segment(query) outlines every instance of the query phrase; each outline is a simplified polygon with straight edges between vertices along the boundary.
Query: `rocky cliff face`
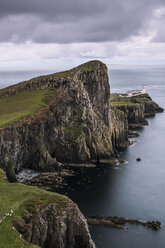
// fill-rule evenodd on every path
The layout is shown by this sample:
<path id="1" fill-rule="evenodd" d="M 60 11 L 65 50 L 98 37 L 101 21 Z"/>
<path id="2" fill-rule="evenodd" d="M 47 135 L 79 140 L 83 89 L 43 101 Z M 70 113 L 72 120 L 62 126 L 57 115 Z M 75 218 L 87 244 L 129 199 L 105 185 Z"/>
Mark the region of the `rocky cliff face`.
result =
<path id="1" fill-rule="evenodd" d="M 129 99 L 125 97 L 119 97 L 112 99 L 111 104 L 112 112 L 110 108 L 110 89 L 107 72 L 107 67 L 102 63 L 98 61 L 92 61 L 68 71 L 37 78 L 7 88 L 0 91 L 0 99 L 7 99 L 12 96 L 18 97 L 23 92 L 30 94 L 33 92 L 38 92 L 47 89 L 51 90 L 51 97 L 45 99 L 45 106 L 41 108 L 30 116 L 25 116 L 15 122 L 0 128 L 0 167 L 7 171 L 10 178 L 14 180 L 14 172 L 17 172 L 23 168 L 31 168 L 37 170 L 55 170 L 60 169 L 62 163 L 87 163 L 93 161 L 99 161 L 99 159 L 106 159 L 114 156 L 114 151 L 120 147 L 126 147 L 128 144 L 128 127 L 148 124 L 144 117 L 153 114 L 161 109 L 157 104 L 152 101 L 148 95 L 143 95 Z"/>
<path id="2" fill-rule="evenodd" d="M 27 218 L 25 220 L 26 225 L 17 224 L 17 228 L 19 231 L 27 241 L 36 245 L 43 248 L 76 248 L 95 248 L 95 245 L 92 240 L 89 232 L 87 223 L 84 217 L 79 210 L 77 206 L 73 202 L 68 200 L 68 202 L 61 206 L 60 204 L 54 203 L 50 204 L 46 207 L 42 206 L 38 208 L 35 214 L 31 215 Z"/>
<path id="3" fill-rule="evenodd" d="M 57 92 L 51 98 L 45 107 L 41 109 L 36 113 L 29 117 L 25 117 L 16 122 L 1 128 L 0 131 L 0 166 L 10 173 L 13 169 L 17 171 L 24 167 L 40 170 L 56 169 L 60 167 L 59 162 L 77 162 L 75 163 L 87 162 L 101 158 L 108 158 L 113 155 L 113 150 L 111 136 L 111 122 L 110 107 L 109 103 L 110 99 L 110 91 L 107 72 L 107 67 L 99 61 L 92 61 L 64 73 L 55 74 L 47 76 L 40 77 L 5 89 L 0 92 L 0 97 L 8 97 L 12 95 L 18 95 L 24 91 L 31 93 L 31 90 L 53 89 Z"/>
<path id="4" fill-rule="evenodd" d="M 125 112 L 119 109 L 115 108 L 111 110 L 111 124 L 112 136 L 112 140 L 114 151 L 118 152 L 118 149 L 122 148 L 126 148 L 128 145 L 128 121 L 127 116 Z"/>
<path id="5" fill-rule="evenodd" d="M 0 221 L 0 236 L 1 242 L 0 247 L 15 247 L 19 248 L 26 247 L 24 248 L 32 247 L 36 247 L 48 248 L 95 248 L 95 245 L 92 240 L 89 231 L 87 223 L 84 217 L 81 213 L 76 204 L 71 201 L 68 197 L 55 193 L 45 191 L 38 188 L 16 183 L 11 183 L 7 182 L 4 171 L 0 169 Z M 7 237 L 10 233 L 10 238 Z"/>
<path id="6" fill-rule="evenodd" d="M 118 149 L 127 147 L 129 143 L 128 139 L 129 129 L 130 128 L 140 127 L 146 125 L 148 125 L 148 121 L 144 118 L 146 117 L 155 115 L 155 113 L 159 112 L 163 112 L 163 110 L 158 104 L 154 102 L 148 94 L 143 94 L 136 96 L 130 97 L 126 97 L 123 93 L 123 95 L 116 94 L 112 94 L 111 97 L 111 120 L 112 128 L 111 126 L 112 134 L 112 138 L 114 150 L 118 150 Z"/>
<path id="7" fill-rule="evenodd" d="M 139 126 L 148 125 L 148 123 L 146 119 L 145 121 L 144 114 L 145 108 L 144 104 L 136 104 L 132 105 L 123 105 L 116 107 L 125 113 L 126 115 L 126 116 L 128 122 L 128 126 L 131 127 L 131 126 L 134 127 Z"/>

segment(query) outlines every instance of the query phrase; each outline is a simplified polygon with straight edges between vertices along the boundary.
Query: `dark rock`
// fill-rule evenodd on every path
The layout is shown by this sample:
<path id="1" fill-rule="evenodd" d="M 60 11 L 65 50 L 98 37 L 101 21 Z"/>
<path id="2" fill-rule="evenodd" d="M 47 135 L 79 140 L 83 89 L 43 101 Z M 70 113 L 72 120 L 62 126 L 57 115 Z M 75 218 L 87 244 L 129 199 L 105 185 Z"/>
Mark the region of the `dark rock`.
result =
<path id="1" fill-rule="evenodd" d="M 124 159 L 120 159 L 119 162 L 120 164 L 124 164 L 126 161 Z"/>
<path id="2" fill-rule="evenodd" d="M 51 101 L 42 109 L 32 116 L 26 117 L 17 122 L 11 124 L 0 129 L 0 166 L 7 171 L 9 160 L 12 159 L 12 180 L 14 180 L 14 172 L 18 173 L 23 168 L 33 169 L 39 171 L 59 171 L 63 169 L 63 163 L 90 164 L 94 161 L 98 164 L 104 159 L 113 159 L 116 155 L 119 149 L 125 149 L 130 143 L 128 139 L 130 127 L 137 127 L 148 124 L 144 117 L 160 111 L 162 109 L 150 98 L 148 94 L 140 95 L 140 97 L 133 97 L 130 99 L 131 103 L 121 104 L 110 109 L 110 89 L 106 65 L 98 61 L 92 61 L 66 72 L 40 77 L 16 85 L 11 90 L 11 87 L 7 88 L 0 93 L 0 97 L 6 97 L 10 95 L 15 95 L 23 91 L 30 91 L 36 89 L 56 89 L 59 93 L 52 96 Z"/>
<path id="3" fill-rule="evenodd" d="M 141 158 L 139 157 L 135 160 L 138 162 L 142 161 L 141 160 Z"/>
<path id="4" fill-rule="evenodd" d="M 128 137 L 131 138 L 135 138 L 139 137 L 139 134 L 136 132 L 129 131 L 128 133 Z"/>
<path id="5" fill-rule="evenodd" d="M 18 172 L 23 168 L 28 168 L 40 171 L 54 171 L 61 170 L 64 166 L 60 163 L 89 163 L 93 160 L 98 162 L 102 159 L 108 159 L 115 155 L 112 144 L 111 131 L 110 94 L 110 90 L 107 72 L 107 67 L 102 63 L 98 61 L 93 61 L 72 70 L 68 77 L 56 77 L 56 74 L 49 76 L 41 77 L 19 84 L 13 90 L 7 89 L 0 94 L 0 97 L 6 97 L 9 95 L 14 95 L 26 90 L 30 95 L 30 90 L 35 89 L 41 89 L 54 88 L 59 90 L 59 97 L 52 98 L 51 102 L 43 109 L 34 115 L 23 119 L 17 122 L 0 129 L 0 163 L 2 168 L 6 171 L 10 155 L 13 162 L 14 171 Z"/>
<path id="6" fill-rule="evenodd" d="M 117 151 L 120 149 L 126 148 L 127 147 L 129 143 L 128 138 L 128 122 L 126 114 L 122 111 L 118 109 L 115 108 L 111 110 L 111 127 L 112 137 L 111 137 L 114 150 Z"/>
<path id="7" fill-rule="evenodd" d="M 24 181 L 24 185 L 25 184 L 33 186 L 37 186 L 43 189 L 50 191 L 57 192 L 59 188 L 63 188 L 63 187 L 65 183 L 65 179 L 74 175 L 74 172 L 70 170 L 63 169 L 63 171 L 61 172 L 44 172 L 40 173 L 40 175 L 35 177 L 32 179 Z"/>
<path id="8" fill-rule="evenodd" d="M 93 225 L 103 225 L 120 229 L 128 229 L 127 227 L 123 226 L 123 225 L 127 223 L 134 224 L 139 224 L 147 227 L 150 228 L 157 230 L 161 228 L 161 222 L 159 221 L 154 221 L 150 222 L 150 221 L 147 222 L 134 219 L 127 219 L 124 217 L 120 217 L 114 216 L 116 217 L 106 216 L 92 216 L 88 218 L 87 217 L 88 224 Z"/>
<path id="9" fill-rule="evenodd" d="M 81 213 L 76 205 L 71 200 L 67 204 L 61 205 L 54 203 L 50 204 L 44 208 L 39 206 L 36 213 L 30 214 L 26 216 L 25 223 L 26 225 L 22 224 L 22 222 L 18 222 L 16 227 L 18 230 L 28 242 L 32 243 L 39 246 L 43 248 L 48 248 L 46 247 L 52 248 L 56 247 L 63 248 L 74 248 L 72 247 L 79 248 L 96 248 L 90 236 L 86 220 Z"/>

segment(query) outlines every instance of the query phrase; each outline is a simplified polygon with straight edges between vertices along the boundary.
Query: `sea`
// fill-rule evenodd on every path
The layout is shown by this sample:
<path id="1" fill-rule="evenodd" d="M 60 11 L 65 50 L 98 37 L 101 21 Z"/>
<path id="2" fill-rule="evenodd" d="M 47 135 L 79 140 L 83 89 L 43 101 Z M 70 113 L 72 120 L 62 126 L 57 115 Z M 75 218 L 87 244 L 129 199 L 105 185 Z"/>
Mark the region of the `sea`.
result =
<path id="1" fill-rule="evenodd" d="M 138 225 L 127 224 L 128 230 L 122 230 L 100 226 L 90 226 L 90 232 L 97 248 L 165 248 L 165 113 L 158 113 L 154 117 L 148 118 L 149 125 L 137 130 L 140 135 L 131 146 L 120 152 L 120 158 L 125 160 L 126 164 L 106 165 L 95 168 L 83 168 L 77 169 L 74 176 L 68 178 L 66 184 L 68 185 L 60 192 L 69 196 L 72 200 L 76 202 L 85 217 L 98 215 L 105 216 L 116 216 L 149 221 L 158 220 L 163 224 L 160 230 L 154 230 Z M 146 84 L 147 90 L 152 99 L 165 109 L 165 66 L 138 66 L 110 65 L 108 70 L 110 82 L 111 92 L 116 93 L 124 93 L 129 90 L 140 89 Z M 12 72 L 10 71 L 0 72 L 0 88 L 5 87 L 17 82 L 26 80 L 39 75 L 52 73 L 52 71 L 38 71 Z M 136 161 L 137 156 L 141 158 L 141 162 Z"/>

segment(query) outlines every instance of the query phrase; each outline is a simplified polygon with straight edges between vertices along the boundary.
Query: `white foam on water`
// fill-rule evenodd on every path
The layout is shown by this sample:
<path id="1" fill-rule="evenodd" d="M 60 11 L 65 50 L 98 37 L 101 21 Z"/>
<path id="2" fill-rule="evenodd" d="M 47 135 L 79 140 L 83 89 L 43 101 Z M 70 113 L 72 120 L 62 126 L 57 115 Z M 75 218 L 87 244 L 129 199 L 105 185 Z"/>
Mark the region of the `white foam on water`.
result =
<path id="1" fill-rule="evenodd" d="M 25 169 L 21 171 L 16 175 L 17 180 L 20 182 L 25 182 L 26 180 L 30 180 L 39 175 L 40 173 L 34 171 L 29 169 Z"/>

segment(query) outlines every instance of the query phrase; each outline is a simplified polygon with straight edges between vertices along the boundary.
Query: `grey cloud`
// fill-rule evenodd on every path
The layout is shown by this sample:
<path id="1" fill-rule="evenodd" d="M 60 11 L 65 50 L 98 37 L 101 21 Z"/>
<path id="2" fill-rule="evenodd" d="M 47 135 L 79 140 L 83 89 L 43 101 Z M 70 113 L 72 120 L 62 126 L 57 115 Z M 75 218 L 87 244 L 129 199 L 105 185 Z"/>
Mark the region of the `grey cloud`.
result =
<path id="1" fill-rule="evenodd" d="M 152 41 L 157 42 L 164 43 L 165 41 L 165 24 L 164 26 L 165 20 L 165 10 L 164 8 L 164 12 L 160 18 L 158 18 L 158 19 L 155 25 L 156 25 L 157 29 L 156 27 L 156 33 Z"/>
<path id="2" fill-rule="evenodd" d="M 68 0 L 70 1 L 62 0 L 27 0 L 29 1 L 21 0 L 0 0 L 0 42 L 24 42 L 29 40 L 38 43 L 61 43 L 84 42 L 121 41 L 146 30 L 148 24 L 153 17 L 153 11 L 157 8 L 163 7 L 164 1 L 160 0 L 110 0 Z"/>

